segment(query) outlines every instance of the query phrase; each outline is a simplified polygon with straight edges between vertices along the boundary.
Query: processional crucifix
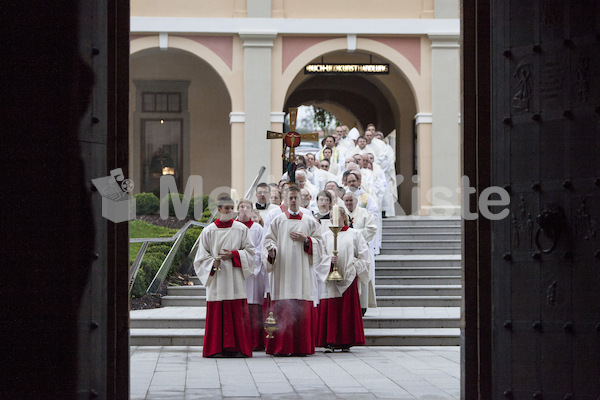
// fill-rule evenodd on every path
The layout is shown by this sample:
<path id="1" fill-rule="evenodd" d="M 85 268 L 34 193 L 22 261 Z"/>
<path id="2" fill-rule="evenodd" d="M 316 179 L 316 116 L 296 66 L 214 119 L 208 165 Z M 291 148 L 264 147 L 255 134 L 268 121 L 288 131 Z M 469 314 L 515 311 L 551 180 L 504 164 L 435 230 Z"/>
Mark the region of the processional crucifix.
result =
<path id="1" fill-rule="evenodd" d="M 296 132 L 297 107 L 289 107 L 290 121 L 290 132 L 284 133 L 286 134 L 271 131 L 267 131 L 267 139 L 284 139 L 284 143 L 282 155 L 282 159 L 284 160 L 284 166 L 290 180 L 290 182 L 295 183 L 295 171 L 296 167 L 295 160 L 295 149 L 300 143 L 302 139 L 316 141 L 318 140 L 318 133 L 308 133 L 300 134 Z M 288 158 L 286 161 L 286 151 L 288 146 L 290 148 Z"/>

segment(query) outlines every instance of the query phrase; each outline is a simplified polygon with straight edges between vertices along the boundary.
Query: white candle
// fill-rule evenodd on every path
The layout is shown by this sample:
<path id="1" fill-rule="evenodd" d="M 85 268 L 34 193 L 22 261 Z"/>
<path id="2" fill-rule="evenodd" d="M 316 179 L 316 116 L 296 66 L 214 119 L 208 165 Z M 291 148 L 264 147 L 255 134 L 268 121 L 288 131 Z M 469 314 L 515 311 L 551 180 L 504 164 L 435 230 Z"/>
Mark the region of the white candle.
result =
<path id="1" fill-rule="evenodd" d="M 336 203 L 336 205 L 333 205 L 331 218 L 332 226 L 334 227 L 338 227 L 339 225 L 339 207 Z"/>

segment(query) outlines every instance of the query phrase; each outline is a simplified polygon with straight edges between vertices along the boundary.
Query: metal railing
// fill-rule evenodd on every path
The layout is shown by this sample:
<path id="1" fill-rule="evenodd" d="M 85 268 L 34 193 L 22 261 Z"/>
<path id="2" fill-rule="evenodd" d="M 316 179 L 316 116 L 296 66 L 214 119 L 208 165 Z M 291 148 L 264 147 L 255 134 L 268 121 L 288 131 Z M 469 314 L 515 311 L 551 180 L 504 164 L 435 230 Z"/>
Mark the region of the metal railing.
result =
<path id="1" fill-rule="evenodd" d="M 147 294 L 156 294 L 164 281 L 170 269 L 179 248 L 188 229 L 192 226 L 199 226 L 206 227 L 214 220 L 217 213 L 216 208 L 207 223 L 203 223 L 195 221 L 189 221 L 171 237 L 153 238 L 130 238 L 129 243 L 143 243 L 130 269 L 129 278 L 129 294 L 131 292 L 142 262 L 145 253 L 150 243 L 167 243 L 174 242 L 164 260 L 146 291 Z M 266 168 L 262 166 L 249 189 L 245 195 L 247 199 L 252 194 L 256 187 Z M 188 260 L 194 257 L 197 249 L 200 237 L 199 235 L 187 256 Z"/>
<path id="2" fill-rule="evenodd" d="M 188 229 L 192 226 L 199 226 L 206 227 L 214 218 L 215 214 L 214 212 L 207 224 L 195 221 L 189 221 L 171 237 L 155 238 L 130 238 L 130 243 L 143 243 L 130 269 L 129 280 L 129 292 L 131 292 L 145 253 L 150 243 L 167 243 L 174 242 L 152 281 L 145 292 L 151 294 L 157 293 L 160 286 L 163 282 L 171 266 L 179 248 Z M 189 256 L 193 255 L 191 251 Z M 195 250 L 193 246 L 192 251 Z"/>

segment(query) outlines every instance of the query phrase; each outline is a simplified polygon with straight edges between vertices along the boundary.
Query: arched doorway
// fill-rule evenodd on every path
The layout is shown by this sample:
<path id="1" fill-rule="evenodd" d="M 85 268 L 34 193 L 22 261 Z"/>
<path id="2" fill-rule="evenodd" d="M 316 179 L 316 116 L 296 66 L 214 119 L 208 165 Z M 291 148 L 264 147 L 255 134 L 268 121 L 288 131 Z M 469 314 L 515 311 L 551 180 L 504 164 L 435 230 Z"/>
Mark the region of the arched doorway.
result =
<path id="1" fill-rule="evenodd" d="M 362 51 L 351 53 L 344 51 L 333 51 L 314 58 L 309 63 L 319 63 L 323 62 L 339 64 L 366 63 L 380 63 L 390 64 L 389 74 L 376 75 L 356 74 L 340 74 L 334 75 L 304 74 L 302 70 L 295 76 L 286 94 L 284 112 L 290 107 L 301 105 L 314 105 L 325 109 L 335 115 L 342 124 L 351 128 L 356 127 L 362 135 L 367 124 L 373 123 L 386 137 L 391 134 L 394 139 L 390 144 L 396 149 L 396 173 L 408 179 L 398 178 L 398 198 L 397 215 L 410 214 L 413 207 L 411 199 L 411 190 L 414 184 L 409 179 L 415 172 L 415 136 L 413 132 L 413 119 L 417 112 L 417 103 L 413 91 L 399 67 L 382 57 Z"/>
<path id="2" fill-rule="evenodd" d="M 200 175 L 203 179 L 203 192 L 208 193 L 214 188 L 231 184 L 231 128 L 229 122 L 229 114 L 232 108 L 230 94 L 225 82 L 213 66 L 195 54 L 175 48 L 164 50 L 153 47 L 132 54 L 130 65 L 130 99 L 132 105 L 130 113 L 130 161 L 135 181 L 140 183 L 139 191 L 156 191 L 153 179 L 165 167 L 174 167 L 166 173 L 174 173 L 178 186 L 183 193 L 188 175 Z"/>

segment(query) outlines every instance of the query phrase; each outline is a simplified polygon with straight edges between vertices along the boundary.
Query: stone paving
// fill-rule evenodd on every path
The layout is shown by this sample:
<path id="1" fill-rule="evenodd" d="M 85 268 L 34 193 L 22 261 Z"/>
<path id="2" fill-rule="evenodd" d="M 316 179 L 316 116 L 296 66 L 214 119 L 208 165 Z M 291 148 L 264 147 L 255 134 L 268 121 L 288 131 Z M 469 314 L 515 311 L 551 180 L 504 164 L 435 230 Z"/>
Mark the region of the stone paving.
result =
<path id="1" fill-rule="evenodd" d="M 460 346 L 414 347 L 355 347 L 348 353 L 337 352 L 326 354 L 318 347 L 316 354 L 305 357 L 273 357 L 261 352 L 254 352 L 253 357 L 225 359 L 202 358 L 202 346 L 132 346 L 130 351 L 131 357 L 131 400 L 245 399 L 250 398 L 273 399 L 398 399 L 454 400 L 460 398 Z"/>

